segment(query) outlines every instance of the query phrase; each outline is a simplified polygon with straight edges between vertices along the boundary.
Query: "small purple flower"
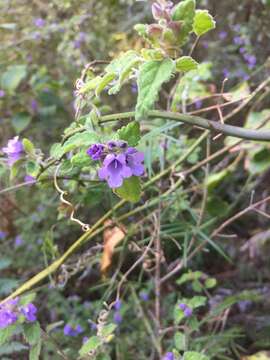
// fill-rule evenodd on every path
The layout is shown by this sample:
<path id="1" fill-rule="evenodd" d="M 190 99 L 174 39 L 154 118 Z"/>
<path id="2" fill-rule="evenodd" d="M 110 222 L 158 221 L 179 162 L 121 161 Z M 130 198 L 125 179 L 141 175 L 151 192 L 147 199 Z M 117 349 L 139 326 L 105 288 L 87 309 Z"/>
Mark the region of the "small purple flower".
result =
<path id="1" fill-rule="evenodd" d="M 123 154 L 108 154 L 105 158 L 103 163 L 103 167 L 99 169 L 99 170 L 98 174 L 101 180 L 106 180 L 111 188 L 116 188 L 121 187 L 125 178 L 128 178 L 132 176 L 133 172 L 127 164 L 126 160 L 126 156 Z"/>
<path id="2" fill-rule="evenodd" d="M 118 312 L 115 312 L 113 317 L 114 321 L 116 324 L 120 324 L 121 323 L 123 319 L 121 314 L 119 313 L 121 312 L 116 311 Z"/>
<path id="3" fill-rule="evenodd" d="M 77 327 L 73 327 L 69 324 L 66 324 L 63 331 L 65 336 L 69 336 L 74 337 L 78 335 L 83 332 L 83 330 L 81 326 L 79 325 L 75 326 Z"/>
<path id="4" fill-rule="evenodd" d="M 248 63 L 248 67 L 251 69 L 254 68 L 257 62 L 257 60 L 256 56 L 249 54 L 244 54 L 244 58 L 247 62 Z"/>
<path id="5" fill-rule="evenodd" d="M 77 333 L 78 334 L 82 333 L 83 331 L 83 329 L 81 325 L 79 324 L 78 324 L 75 329 L 75 330 Z"/>
<path id="6" fill-rule="evenodd" d="M 136 83 L 132 83 L 131 86 L 131 90 L 133 94 L 137 94 L 138 90 L 137 84 Z"/>
<path id="7" fill-rule="evenodd" d="M 38 104 L 36 100 L 34 99 L 32 99 L 30 105 L 33 112 L 36 113 L 38 110 Z"/>
<path id="8" fill-rule="evenodd" d="M 175 358 L 174 359 L 174 354 L 171 352 L 167 352 L 162 359 L 163 360 L 174 360 Z"/>
<path id="9" fill-rule="evenodd" d="M 24 182 L 31 184 L 35 183 L 36 181 L 35 177 L 34 177 L 30 175 L 26 175 L 24 178 Z"/>
<path id="10" fill-rule="evenodd" d="M 152 4 L 152 14 L 155 20 L 159 20 L 161 17 L 162 19 L 163 11 L 161 7 L 158 3 L 157 4 L 156 2 Z"/>
<path id="11" fill-rule="evenodd" d="M 12 324 L 16 322 L 18 318 L 16 314 L 17 313 L 11 312 L 13 311 L 6 309 L 2 309 L 4 310 L 0 310 L 0 328 L 5 328 Z"/>
<path id="12" fill-rule="evenodd" d="M 198 111 L 202 106 L 202 100 L 201 99 L 197 99 L 195 102 L 195 107 Z"/>
<path id="13" fill-rule="evenodd" d="M 181 303 L 180 302 L 179 307 L 184 313 L 185 318 L 186 317 L 190 317 L 191 316 L 193 312 L 191 308 L 186 304 L 185 303 Z"/>
<path id="14" fill-rule="evenodd" d="M 20 141 L 18 136 L 17 136 L 7 142 L 7 146 L 2 148 L 2 151 L 7 155 L 8 159 L 8 165 L 10 166 L 15 162 L 21 158 L 23 151 L 24 150 L 22 142 Z"/>
<path id="15" fill-rule="evenodd" d="M 144 160 L 144 153 L 142 152 L 138 152 L 135 148 L 131 147 L 129 147 L 126 151 L 125 153 L 126 157 L 126 162 L 127 166 L 131 169 L 132 173 L 132 175 L 139 176 L 143 175 L 144 171 L 144 166 L 142 163 Z"/>
<path id="16" fill-rule="evenodd" d="M 202 41 L 202 44 L 203 48 L 208 49 L 209 47 L 209 43 L 206 41 Z"/>
<path id="17" fill-rule="evenodd" d="M 2 89 L 0 89 L 0 98 L 4 97 L 5 95 L 5 91 Z"/>
<path id="18" fill-rule="evenodd" d="M 246 48 L 244 47 L 240 47 L 239 50 L 240 53 L 243 54 L 246 52 Z"/>
<path id="19" fill-rule="evenodd" d="M 20 308 L 21 312 L 29 322 L 33 322 L 36 321 L 36 317 L 37 309 L 35 305 L 31 303 L 30 303 Z"/>
<path id="20" fill-rule="evenodd" d="M 122 304 L 121 300 L 117 300 L 113 306 L 115 310 L 119 311 L 121 308 Z"/>
<path id="21" fill-rule="evenodd" d="M 221 31 L 221 33 L 220 31 L 218 35 L 220 40 L 224 40 L 227 36 L 229 34 L 225 31 Z"/>
<path id="22" fill-rule="evenodd" d="M 15 238 L 14 245 L 16 248 L 19 247 L 23 245 L 24 241 L 20 235 L 17 235 Z"/>
<path id="23" fill-rule="evenodd" d="M 104 145 L 100 144 L 93 144 L 87 151 L 87 153 L 92 159 L 96 161 L 97 160 L 101 160 L 102 156 L 104 152 Z"/>
<path id="24" fill-rule="evenodd" d="M 97 326 L 96 323 L 92 322 L 91 321 L 90 327 L 92 331 L 96 331 L 97 330 Z"/>
<path id="25" fill-rule="evenodd" d="M 7 233 L 3 231 L 0 231 L 0 240 L 6 239 L 5 238 L 7 235 Z"/>
<path id="26" fill-rule="evenodd" d="M 139 295 L 141 299 L 141 300 L 145 301 L 145 302 L 149 300 L 149 294 L 147 292 L 143 291 L 142 290 L 139 294 Z"/>
<path id="27" fill-rule="evenodd" d="M 223 69 L 222 73 L 223 71 L 223 75 L 226 79 L 227 78 L 231 75 L 230 74 L 229 70 L 225 68 L 226 69 Z"/>
<path id="28" fill-rule="evenodd" d="M 46 23 L 44 19 L 40 18 L 36 18 L 35 20 L 34 18 L 34 25 L 39 28 L 43 27 L 44 25 L 45 27 L 45 23 Z"/>
<path id="29" fill-rule="evenodd" d="M 193 312 L 191 308 L 187 307 L 184 311 L 185 318 L 186 317 L 191 317 Z"/>
<path id="30" fill-rule="evenodd" d="M 88 340 L 89 338 L 85 336 L 86 337 L 83 337 L 82 343 L 85 344 Z"/>
<path id="31" fill-rule="evenodd" d="M 235 36 L 233 39 L 234 44 L 237 45 L 243 45 L 245 43 L 245 39 L 244 39 L 240 36 Z"/>

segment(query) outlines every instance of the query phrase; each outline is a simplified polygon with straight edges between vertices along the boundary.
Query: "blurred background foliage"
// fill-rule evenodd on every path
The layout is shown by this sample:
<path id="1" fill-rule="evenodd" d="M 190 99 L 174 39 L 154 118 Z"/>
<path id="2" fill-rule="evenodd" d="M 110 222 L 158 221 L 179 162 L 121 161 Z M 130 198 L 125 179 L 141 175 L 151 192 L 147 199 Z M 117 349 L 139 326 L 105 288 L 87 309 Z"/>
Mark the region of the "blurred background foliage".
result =
<path id="1" fill-rule="evenodd" d="M 139 49 L 143 46 L 133 30 L 134 24 L 151 21 L 151 2 L 130 0 L 54 0 L 45 2 L 40 0 L 1 0 L 0 6 L 0 146 L 5 145 L 8 139 L 17 134 L 30 139 L 48 156 L 51 145 L 59 140 L 62 132 L 74 119 L 74 95 L 75 83 L 85 65 L 93 60 L 110 60 L 118 54 L 131 48 Z M 207 251 L 202 251 L 188 264 L 188 269 L 203 271 L 196 281 L 193 277 L 183 285 L 179 273 L 163 285 L 163 328 L 169 327 L 174 317 L 174 306 L 180 296 L 191 297 L 200 294 L 207 298 L 207 303 L 198 313 L 185 336 L 190 340 L 192 350 L 206 350 L 210 359 L 239 359 L 247 353 L 270 349 L 269 324 L 269 239 L 269 219 L 253 211 L 233 224 L 227 232 L 237 233 L 237 238 L 220 238 L 214 245 L 208 237 L 213 227 L 208 227 L 199 234 L 199 241 L 208 240 Z M 198 5 L 209 10 L 217 21 L 217 29 L 209 34 L 197 47 L 194 57 L 204 63 L 195 79 L 187 75 L 178 94 L 180 100 L 175 107 L 180 111 L 188 104 L 190 109 L 197 110 L 212 104 L 208 96 L 221 91 L 223 77 L 229 78 L 224 87 L 236 99 L 249 94 L 269 75 L 270 33 L 270 4 L 268 0 L 246 0 L 232 1 L 198 0 Z M 6 168 L 0 164 L 0 184 L 2 189 L 18 185 L 16 190 L 0 193 L 0 240 L 1 244 L 0 267 L 0 298 L 8 294 L 21 283 L 42 269 L 68 247 L 80 234 L 79 229 L 68 222 L 66 210 L 61 204 L 51 182 L 21 187 L 25 173 L 20 173 L 11 183 Z M 95 332 L 95 322 L 104 302 L 109 300 L 116 286 L 115 280 L 101 278 L 99 269 L 101 237 L 97 242 L 97 250 L 93 254 L 87 245 L 69 261 L 66 268 L 41 287 L 38 300 L 40 321 L 44 329 L 52 333 L 56 342 L 74 360 L 84 335 L 89 336 Z M 245 144 L 238 159 L 233 152 L 211 165 L 211 172 L 217 176 L 208 178 L 208 192 L 205 221 L 219 220 L 249 205 L 251 193 L 254 199 L 269 195 L 269 180 L 270 150 L 268 144 Z M 118 326 L 116 337 L 107 347 L 107 359 L 150 359 L 153 352 L 149 334 L 145 335 L 145 318 L 152 320 L 153 304 L 153 283 L 148 261 L 140 270 L 136 269 L 130 283 L 131 294 L 124 295 L 121 308 L 111 315 Z M 168 270 L 186 253 L 188 241 L 193 237 L 201 204 L 205 172 L 201 170 L 169 199 L 170 206 L 161 213 L 161 228 L 164 255 L 163 267 Z M 195 141 L 197 134 L 171 122 L 164 124 L 146 122 L 144 126 L 144 136 L 140 145 L 145 151 L 147 172 L 150 177 L 163 169 L 168 162 L 173 161 Z M 92 223 L 117 201 L 104 184 L 75 180 L 66 181 L 65 185 L 81 216 Z M 250 108 L 237 114 L 232 120 L 235 125 L 251 127 L 262 123 L 270 113 L 269 88 Z M 132 87 L 117 97 L 104 96 L 105 112 L 117 112 L 133 108 L 136 101 L 136 88 Z M 129 246 L 127 237 L 116 253 L 114 266 L 125 272 L 138 257 L 136 251 Z M 16 339 L 17 348 L 0 348 L 0 359 L 27 359 L 25 346 L 20 348 Z M 164 348 L 170 350 L 173 346 L 181 352 L 181 333 L 169 332 L 164 335 Z M 137 217 L 130 219 L 131 225 L 137 221 L 142 233 L 130 238 L 143 247 L 151 233 L 151 224 L 141 228 Z M 65 323 L 81 324 L 85 333 L 72 338 L 62 334 Z M 205 156 L 205 149 L 199 148 L 189 157 L 185 168 L 195 164 Z M 59 359 L 54 346 L 49 343 L 42 350 L 42 359 Z M 162 181 L 145 196 L 144 201 L 159 194 L 159 189 L 166 185 Z M 218 320 L 204 321 L 219 304 Z M 213 150 L 230 143 L 231 138 L 212 143 Z M 207 285 L 203 282 L 213 277 L 218 281 Z M 166 101 L 165 97 L 160 99 L 160 105 Z"/>

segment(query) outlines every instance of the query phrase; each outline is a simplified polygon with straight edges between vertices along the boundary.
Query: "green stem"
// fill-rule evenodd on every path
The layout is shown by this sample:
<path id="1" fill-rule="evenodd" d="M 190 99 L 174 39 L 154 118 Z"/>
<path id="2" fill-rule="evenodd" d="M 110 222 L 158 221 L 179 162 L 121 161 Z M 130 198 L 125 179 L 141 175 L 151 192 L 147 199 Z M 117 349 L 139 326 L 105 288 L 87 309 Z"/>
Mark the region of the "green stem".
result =
<path id="1" fill-rule="evenodd" d="M 117 204 L 95 223 L 91 229 L 85 233 L 76 241 L 72 244 L 62 256 L 32 278 L 26 282 L 5 299 L 4 298 L 3 302 L 10 299 L 18 296 L 30 289 L 35 285 L 54 272 L 64 263 L 66 259 L 70 256 L 87 241 L 91 240 L 94 237 L 103 231 L 107 227 L 103 225 L 105 221 L 111 217 L 114 213 L 116 211 L 128 202 L 125 200 L 120 200 Z M 183 156 L 179 158 L 176 162 L 166 169 L 148 181 L 143 187 L 144 190 L 163 177 L 172 171 L 172 169 L 187 159 L 190 154 L 194 151 L 207 136 L 209 132 L 205 132 L 188 150 Z M 121 216 L 118 220 L 123 220 L 149 206 L 155 206 L 157 199 L 154 199 L 148 204 L 143 205 L 136 208 L 132 211 Z M 167 193 L 163 194 L 166 195 Z"/>
<path id="2" fill-rule="evenodd" d="M 197 126 L 217 133 L 220 133 L 234 137 L 248 140 L 265 141 L 270 141 L 270 130 L 261 130 L 247 129 L 240 127 L 224 124 L 220 122 L 205 119 L 201 117 L 186 114 L 163 111 L 157 110 L 153 110 L 148 112 L 148 118 L 156 118 L 170 120 L 185 123 L 189 125 Z M 99 124 L 126 119 L 131 119 L 135 117 L 135 112 L 133 111 L 131 112 L 127 112 L 115 114 L 111 114 L 102 116 L 99 120 Z M 63 141 L 63 142 L 68 138 L 78 132 L 82 132 L 86 130 L 84 126 L 67 134 Z"/>

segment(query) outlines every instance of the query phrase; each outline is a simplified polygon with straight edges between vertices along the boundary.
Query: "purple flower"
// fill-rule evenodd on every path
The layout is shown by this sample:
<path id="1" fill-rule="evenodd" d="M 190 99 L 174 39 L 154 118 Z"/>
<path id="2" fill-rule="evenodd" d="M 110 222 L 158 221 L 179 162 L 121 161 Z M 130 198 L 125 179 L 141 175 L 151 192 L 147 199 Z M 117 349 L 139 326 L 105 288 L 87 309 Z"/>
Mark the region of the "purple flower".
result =
<path id="1" fill-rule="evenodd" d="M 24 306 L 20 309 L 22 314 L 24 315 L 26 319 L 30 322 L 36 321 L 36 317 L 37 309 L 35 305 L 31 303 L 28 304 Z"/>
<path id="2" fill-rule="evenodd" d="M 16 307 L 18 303 L 19 299 L 20 298 L 16 298 L 5 302 L 5 303 L 0 306 L 0 328 L 4 328 L 9 326 L 17 321 L 18 317 L 16 313 Z"/>
<path id="3" fill-rule="evenodd" d="M 14 245 L 16 248 L 21 246 L 21 244 L 22 246 L 24 242 L 21 236 L 19 235 L 18 234 L 15 238 Z"/>
<path id="4" fill-rule="evenodd" d="M 137 84 L 136 83 L 132 83 L 131 85 L 131 89 L 132 93 L 137 94 L 138 90 Z"/>
<path id="5" fill-rule="evenodd" d="M 26 182 L 30 184 L 32 184 L 36 182 L 36 181 L 35 177 L 34 177 L 30 175 L 26 175 L 24 178 L 24 182 Z"/>
<path id="6" fill-rule="evenodd" d="M 240 47 L 239 50 L 240 53 L 243 54 L 246 52 L 246 48 L 244 47 Z"/>
<path id="7" fill-rule="evenodd" d="M 6 309 L 2 309 L 4 310 L 0 310 L 0 328 L 5 328 L 12 324 L 16 322 L 18 317 L 17 317 L 16 313 L 12 312 L 13 311 Z"/>
<path id="8" fill-rule="evenodd" d="M 2 231 L 0 231 L 0 240 L 3 240 L 6 236 L 7 235 L 6 232 Z"/>
<path id="9" fill-rule="evenodd" d="M 104 145 L 100 144 L 93 144 L 87 151 L 87 153 L 92 159 L 96 161 L 97 160 L 101 160 L 102 154 L 103 156 L 104 149 Z"/>
<path id="10" fill-rule="evenodd" d="M 38 19 L 34 19 L 34 24 L 35 26 L 40 28 L 44 26 L 46 22 L 45 21 L 45 20 L 41 18 L 36 18 Z"/>
<path id="11" fill-rule="evenodd" d="M 122 318 L 123 319 L 121 314 L 119 313 L 121 312 L 116 311 L 118 312 L 115 312 L 113 317 L 114 321 L 116 324 L 120 324 L 122 322 Z"/>
<path id="12" fill-rule="evenodd" d="M 201 99 L 197 99 L 195 102 L 195 107 L 198 111 L 202 106 L 202 100 Z"/>
<path id="13" fill-rule="evenodd" d="M 162 359 L 163 360 L 174 360 L 175 358 L 174 359 L 174 354 L 171 352 L 167 352 Z"/>
<path id="14" fill-rule="evenodd" d="M 98 173 L 101 180 L 106 180 L 111 188 L 117 188 L 122 186 L 123 182 L 124 179 L 127 178 L 131 177 L 133 173 L 132 168 L 131 170 L 129 166 L 127 166 L 126 157 L 124 154 L 108 154 L 105 158 L 103 163 L 103 167 L 101 169 L 100 168 Z"/>
<path id="15" fill-rule="evenodd" d="M 4 97 L 5 95 L 5 91 L 1 89 L 0 90 L 0 98 Z"/>
<path id="16" fill-rule="evenodd" d="M 9 140 L 7 146 L 2 148 L 2 151 L 7 155 L 8 159 L 8 165 L 10 166 L 15 162 L 21 158 L 23 150 L 24 150 L 22 142 L 20 141 L 18 136 L 17 136 L 12 139 Z"/>
<path id="17" fill-rule="evenodd" d="M 36 113 L 38 110 L 38 104 L 36 100 L 34 99 L 32 99 L 30 105 L 33 112 Z"/>
<path id="18" fill-rule="evenodd" d="M 73 327 L 69 324 L 66 324 L 64 328 L 64 334 L 65 336 L 69 336 L 74 337 L 83 332 L 83 330 L 81 326 L 79 325 L 75 326 L 77 327 Z"/>
<path id="19" fill-rule="evenodd" d="M 142 290 L 139 294 L 139 295 L 141 299 L 141 300 L 146 301 L 150 300 L 149 299 L 149 294 L 147 292 L 143 291 Z"/>
<path id="20" fill-rule="evenodd" d="M 227 78 L 231 75 L 230 74 L 229 70 L 225 68 L 226 69 L 223 69 L 222 73 L 223 71 L 223 75 L 226 79 Z"/>
<path id="21" fill-rule="evenodd" d="M 236 24 L 232 26 L 232 27 L 235 32 L 239 32 L 241 29 L 241 28 L 240 24 Z"/>
<path id="22" fill-rule="evenodd" d="M 185 318 L 186 317 L 191 317 L 193 312 L 191 308 L 187 307 L 184 311 Z"/>
<path id="23" fill-rule="evenodd" d="M 221 40 L 224 40 L 227 36 L 228 35 L 226 31 L 221 31 L 221 33 L 220 31 L 218 35 Z"/>
<path id="24" fill-rule="evenodd" d="M 126 162 L 127 166 L 131 169 L 132 173 L 132 175 L 139 176 L 143 175 L 144 171 L 144 166 L 142 163 L 144 160 L 144 153 L 142 152 L 138 152 L 135 148 L 131 147 L 129 147 L 126 151 L 125 153 L 126 157 Z"/>
<path id="25" fill-rule="evenodd" d="M 181 303 L 180 302 L 179 307 L 184 313 L 185 318 L 186 317 L 190 317 L 191 316 L 193 312 L 191 308 L 186 304 L 185 303 Z"/>
<path id="26" fill-rule="evenodd" d="M 256 56 L 249 54 L 244 54 L 244 58 L 247 62 L 248 63 L 248 67 L 251 69 L 254 68 L 257 62 L 257 60 Z"/>
<path id="27" fill-rule="evenodd" d="M 82 342 L 83 344 L 87 342 L 89 338 L 85 336 L 85 338 L 84 336 Z"/>
<path id="28" fill-rule="evenodd" d="M 235 36 L 233 39 L 234 44 L 237 45 L 243 45 L 245 43 L 245 39 L 244 39 L 240 36 Z"/>
<path id="29" fill-rule="evenodd" d="M 118 311 L 121 309 L 122 304 L 121 300 L 117 300 L 114 305 L 114 309 Z"/>

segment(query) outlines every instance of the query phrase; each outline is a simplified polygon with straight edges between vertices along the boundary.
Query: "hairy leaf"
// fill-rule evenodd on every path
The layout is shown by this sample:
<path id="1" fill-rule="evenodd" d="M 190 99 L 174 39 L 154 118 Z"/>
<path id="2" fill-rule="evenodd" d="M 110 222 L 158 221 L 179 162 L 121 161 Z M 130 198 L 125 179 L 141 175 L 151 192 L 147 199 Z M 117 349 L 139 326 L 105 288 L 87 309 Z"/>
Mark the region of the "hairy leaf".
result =
<path id="1" fill-rule="evenodd" d="M 215 28 L 215 22 L 213 18 L 210 13 L 206 10 L 197 10 L 195 16 L 193 26 L 193 30 L 197 36 L 200 36 Z"/>
<path id="2" fill-rule="evenodd" d="M 138 177 L 134 176 L 124 180 L 123 185 L 115 190 L 116 194 L 120 197 L 128 201 L 135 203 L 139 201 L 140 200 L 141 190 L 140 181 Z"/>
<path id="3" fill-rule="evenodd" d="M 79 352 L 80 355 L 82 356 L 86 355 L 91 351 L 95 350 L 101 345 L 102 345 L 102 339 L 96 336 L 92 336 L 84 343 Z"/>
<path id="4" fill-rule="evenodd" d="M 123 127 L 117 131 L 117 133 L 120 139 L 126 141 L 127 141 L 130 146 L 137 146 L 140 139 L 140 127 L 138 122 L 132 122 L 125 126 Z"/>
<path id="5" fill-rule="evenodd" d="M 173 10 L 172 17 L 174 21 L 180 21 L 181 23 L 181 30 L 179 36 L 179 41 L 180 45 L 182 45 L 187 41 L 188 37 L 188 35 L 192 30 L 195 13 L 196 4 L 195 0 L 185 0 L 176 5 Z"/>
<path id="6" fill-rule="evenodd" d="M 136 108 L 136 118 L 137 120 L 141 119 L 145 116 L 147 116 L 147 112 L 152 109 L 154 104 L 157 99 L 159 92 L 163 83 L 167 82 L 171 77 L 175 70 L 175 66 L 174 62 L 170 59 L 166 59 L 162 61 L 149 61 L 143 64 L 140 69 L 139 73 L 138 82 L 138 96 Z"/>
<path id="7" fill-rule="evenodd" d="M 176 60 L 176 69 L 177 71 L 186 72 L 197 69 L 198 65 L 198 64 L 192 57 L 188 56 L 184 56 Z"/>

